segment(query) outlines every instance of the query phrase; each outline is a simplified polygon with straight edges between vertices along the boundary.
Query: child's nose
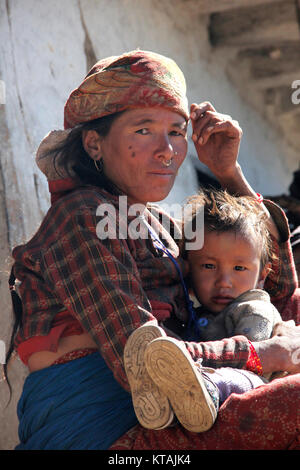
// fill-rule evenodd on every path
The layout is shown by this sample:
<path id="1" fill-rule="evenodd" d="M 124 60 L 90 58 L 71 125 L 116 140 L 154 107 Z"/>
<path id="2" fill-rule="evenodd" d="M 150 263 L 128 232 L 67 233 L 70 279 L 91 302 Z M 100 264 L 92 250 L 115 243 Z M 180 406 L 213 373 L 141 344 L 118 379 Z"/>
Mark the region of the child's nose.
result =
<path id="1" fill-rule="evenodd" d="M 219 272 L 217 277 L 216 280 L 216 284 L 218 287 L 227 288 L 232 286 L 232 284 L 231 277 L 229 273 L 225 271 L 220 271 L 222 272 Z"/>

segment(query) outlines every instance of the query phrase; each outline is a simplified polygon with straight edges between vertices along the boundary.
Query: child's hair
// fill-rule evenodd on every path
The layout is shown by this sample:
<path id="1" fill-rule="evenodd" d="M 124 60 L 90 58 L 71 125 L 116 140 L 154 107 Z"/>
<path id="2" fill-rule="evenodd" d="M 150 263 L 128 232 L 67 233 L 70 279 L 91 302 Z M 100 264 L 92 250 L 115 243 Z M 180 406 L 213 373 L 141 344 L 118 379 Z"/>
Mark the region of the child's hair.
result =
<path id="1" fill-rule="evenodd" d="M 199 211 L 199 206 L 204 207 L 204 230 L 209 232 L 214 231 L 222 233 L 225 232 L 233 232 L 249 239 L 255 238 L 256 242 L 261 246 L 261 266 L 262 268 L 273 259 L 272 246 L 270 235 L 267 224 L 268 218 L 260 203 L 251 197 L 243 196 L 232 196 L 225 191 L 213 189 L 203 189 L 197 194 L 189 198 L 187 202 L 190 209 L 189 220 L 185 219 L 185 223 L 190 223 L 192 227 L 197 215 Z M 185 241 L 184 239 L 181 248 L 181 254 L 186 257 Z"/>

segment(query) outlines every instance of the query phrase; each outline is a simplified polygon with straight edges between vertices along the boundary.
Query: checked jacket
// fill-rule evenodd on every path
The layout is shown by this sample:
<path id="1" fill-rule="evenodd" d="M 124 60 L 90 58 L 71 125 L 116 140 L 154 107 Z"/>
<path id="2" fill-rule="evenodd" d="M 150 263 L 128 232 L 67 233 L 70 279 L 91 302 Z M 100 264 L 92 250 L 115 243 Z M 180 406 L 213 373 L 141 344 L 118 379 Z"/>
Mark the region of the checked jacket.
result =
<path id="1" fill-rule="evenodd" d="M 19 290 L 23 306 L 23 321 L 15 342 L 16 350 L 23 343 L 34 337 L 49 335 L 57 314 L 67 311 L 95 341 L 101 354 L 117 380 L 125 389 L 129 389 L 123 365 L 123 350 L 128 337 L 136 328 L 151 320 L 159 319 L 153 306 L 157 302 L 168 307 L 169 313 L 161 324 L 178 333 L 185 328 L 188 318 L 183 291 L 178 272 L 170 259 L 156 248 L 151 238 L 119 237 L 98 238 L 97 228 L 102 219 L 96 213 L 105 204 L 111 204 L 115 207 L 117 229 L 126 230 L 129 220 L 119 210 L 119 196 L 98 187 L 85 185 L 70 191 L 53 203 L 36 233 L 26 244 L 16 247 L 13 251 L 14 264 L 13 271 L 20 283 Z M 268 280 L 266 287 L 274 303 L 283 304 L 292 295 L 297 285 L 297 280 L 290 246 L 287 221 L 281 209 L 269 202 L 269 208 L 280 231 L 281 241 L 273 245 L 279 257 Z M 202 343 L 184 342 L 193 359 L 202 358 L 205 366 L 216 367 L 229 366 L 245 369 L 250 352 L 249 342 L 244 336 L 239 336 L 219 341 Z M 171 220 L 169 232 L 160 223 L 161 214 L 160 209 L 154 208 L 145 212 L 151 225 L 161 236 L 169 250 L 176 259 L 184 276 L 188 274 L 187 262 L 180 258 L 178 245 L 172 236 L 181 229 Z"/>

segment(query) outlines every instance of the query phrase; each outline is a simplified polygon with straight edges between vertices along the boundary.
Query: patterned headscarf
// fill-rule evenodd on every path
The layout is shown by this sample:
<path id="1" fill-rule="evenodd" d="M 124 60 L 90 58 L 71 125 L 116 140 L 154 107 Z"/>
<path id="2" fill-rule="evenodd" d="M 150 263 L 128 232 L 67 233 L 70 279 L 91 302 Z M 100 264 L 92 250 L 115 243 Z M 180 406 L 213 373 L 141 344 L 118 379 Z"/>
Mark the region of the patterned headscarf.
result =
<path id="1" fill-rule="evenodd" d="M 65 105 L 64 114 L 64 126 L 66 130 L 80 123 L 89 121 L 133 107 L 163 107 L 179 113 L 187 119 L 189 115 L 185 79 L 183 74 L 175 62 L 171 59 L 152 52 L 137 50 L 101 60 L 95 64 L 79 87 L 72 92 Z"/>

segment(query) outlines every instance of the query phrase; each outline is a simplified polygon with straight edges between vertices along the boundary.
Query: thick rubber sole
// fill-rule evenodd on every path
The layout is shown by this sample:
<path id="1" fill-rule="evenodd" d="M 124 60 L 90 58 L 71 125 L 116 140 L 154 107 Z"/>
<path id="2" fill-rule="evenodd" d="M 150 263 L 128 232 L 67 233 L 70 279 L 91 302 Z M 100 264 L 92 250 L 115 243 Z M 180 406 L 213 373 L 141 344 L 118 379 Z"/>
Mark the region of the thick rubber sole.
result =
<path id="1" fill-rule="evenodd" d="M 173 422 L 174 415 L 167 397 L 152 380 L 147 371 L 145 365 L 144 356 L 146 348 L 154 339 L 165 336 L 165 332 L 159 327 L 155 325 L 147 324 L 134 331 L 128 339 L 124 349 L 124 365 L 131 391 L 133 404 L 136 415 L 139 422 L 142 426 L 148 429 L 163 429 Z"/>
<path id="2" fill-rule="evenodd" d="M 207 390 L 202 376 L 197 367 L 184 347 L 183 347 L 171 337 L 162 337 L 152 341 L 148 346 L 145 352 L 145 361 L 147 370 L 150 376 L 163 393 L 167 396 L 174 412 L 181 425 L 188 430 L 197 433 L 206 431 L 211 428 L 215 421 L 217 416 L 217 412 L 212 399 Z"/>

